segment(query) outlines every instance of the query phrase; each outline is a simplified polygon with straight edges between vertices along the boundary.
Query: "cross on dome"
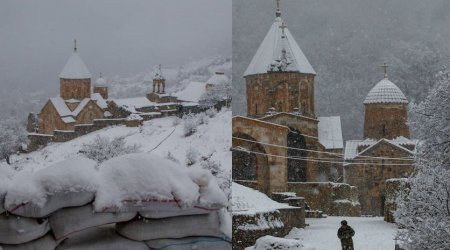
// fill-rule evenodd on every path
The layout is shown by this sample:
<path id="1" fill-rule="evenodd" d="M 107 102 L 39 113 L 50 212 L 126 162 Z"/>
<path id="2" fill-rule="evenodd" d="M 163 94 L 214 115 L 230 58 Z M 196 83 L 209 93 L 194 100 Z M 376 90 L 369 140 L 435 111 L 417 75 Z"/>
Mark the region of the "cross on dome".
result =
<path id="1" fill-rule="evenodd" d="M 387 78 L 387 70 L 389 66 L 385 63 L 384 64 L 380 66 L 383 68 L 384 68 L 384 78 Z"/>
<path id="2" fill-rule="evenodd" d="M 287 26 L 285 22 L 283 21 L 281 25 L 281 26 L 278 27 L 282 29 L 282 34 L 284 38 L 285 32 L 285 28 L 287 28 Z"/>
<path id="3" fill-rule="evenodd" d="M 78 51 L 77 50 L 77 41 L 78 40 L 74 39 L 74 52 Z"/>

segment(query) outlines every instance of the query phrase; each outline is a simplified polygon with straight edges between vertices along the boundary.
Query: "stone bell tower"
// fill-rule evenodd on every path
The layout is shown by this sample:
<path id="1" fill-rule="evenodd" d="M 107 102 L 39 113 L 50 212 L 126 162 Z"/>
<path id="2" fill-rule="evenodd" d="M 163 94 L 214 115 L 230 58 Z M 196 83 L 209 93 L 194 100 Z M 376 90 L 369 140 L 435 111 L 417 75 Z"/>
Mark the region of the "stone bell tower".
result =
<path id="1" fill-rule="evenodd" d="M 100 73 L 100 77 L 97 79 L 95 83 L 93 92 L 95 93 L 99 93 L 105 100 L 108 99 L 108 88 L 106 82 L 106 80 L 102 77 L 102 73 Z"/>
<path id="2" fill-rule="evenodd" d="M 263 116 L 270 111 L 291 113 L 294 112 L 299 113 L 304 116 L 315 117 L 314 98 L 314 80 L 316 73 L 310 64 L 281 17 L 281 13 L 279 5 L 279 0 L 277 0 L 277 8 L 275 20 L 258 49 L 247 69 L 244 74 L 246 82 L 247 106 L 247 115 L 250 117 L 259 117 Z"/>
<path id="3" fill-rule="evenodd" d="M 384 63 L 384 78 L 371 89 L 364 101 L 365 114 L 364 127 L 364 138 L 377 139 L 393 139 L 400 136 L 408 138 L 411 136 L 407 124 L 407 111 L 408 101 L 402 91 L 392 82 L 387 78 L 387 65 Z"/>
<path id="4" fill-rule="evenodd" d="M 153 79 L 153 93 L 165 94 L 165 79 L 163 75 L 162 74 L 161 65 L 160 63 Z"/>
<path id="5" fill-rule="evenodd" d="M 65 100 L 73 99 L 80 100 L 91 97 L 91 75 L 89 71 L 82 60 L 77 51 L 77 47 L 76 40 L 74 40 L 74 50 L 72 55 L 67 62 L 59 76 L 60 80 L 60 96 Z"/>

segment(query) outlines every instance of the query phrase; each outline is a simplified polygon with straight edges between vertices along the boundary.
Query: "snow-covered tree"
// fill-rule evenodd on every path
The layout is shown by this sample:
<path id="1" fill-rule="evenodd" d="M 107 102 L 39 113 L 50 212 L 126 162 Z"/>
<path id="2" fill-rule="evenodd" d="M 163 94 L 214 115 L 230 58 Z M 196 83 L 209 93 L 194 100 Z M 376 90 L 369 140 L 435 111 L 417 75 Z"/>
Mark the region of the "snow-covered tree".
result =
<path id="1" fill-rule="evenodd" d="M 21 150 L 23 145 L 27 144 L 27 135 L 26 130 L 24 124 L 13 118 L 8 118 L 10 119 L 0 121 L 0 158 L 1 160 L 5 159 L 8 164 L 11 164 L 10 157 L 11 155 L 16 153 Z"/>
<path id="2" fill-rule="evenodd" d="M 183 115 L 184 127 L 184 136 L 188 137 L 189 136 L 193 134 L 197 131 L 197 128 L 199 125 L 197 117 L 193 114 L 188 114 L 184 116 Z"/>
<path id="3" fill-rule="evenodd" d="M 420 142 L 417 149 L 417 153 L 415 162 L 416 172 L 414 176 L 410 178 L 410 189 L 408 193 L 398 198 L 398 208 L 395 214 L 397 222 L 401 228 L 399 237 L 409 249 L 450 249 L 450 107 L 450 70 L 444 69 L 439 73 L 437 83 L 423 102 L 417 105 L 411 105 L 410 124 Z"/>
<path id="4" fill-rule="evenodd" d="M 135 144 L 133 145 L 126 145 L 125 138 L 123 137 L 116 137 L 111 140 L 106 137 L 97 136 L 90 144 L 84 144 L 79 152 L 88 158 L 96 161 L 99 163 L 118 156 L 132 153 L 136 153 L 140 151 L 140 146 Z"/>
<path id="5" fill-rule="evenodd" d="M 197 163 L 198 159 L 200 154 L 198 150 L 192 147 L 190 147 L 186 152 L 186 158 L 185 162 L 187 166 L 191 166 Z"/>
<path id="6" fill-rule="evenodd" d="M 224 83 L 222 83 L 209 87 L 205 93 L 203 93 L 201 97 L 199 102 L 200 106 L 208 108 L 208 107 L 212 107 L 218 103 L 224 101 L 225 101 L 225 105 L 228 106 L 228 104 L 231 100 L 232 92 L 231 84 L 228 82 Z"/>

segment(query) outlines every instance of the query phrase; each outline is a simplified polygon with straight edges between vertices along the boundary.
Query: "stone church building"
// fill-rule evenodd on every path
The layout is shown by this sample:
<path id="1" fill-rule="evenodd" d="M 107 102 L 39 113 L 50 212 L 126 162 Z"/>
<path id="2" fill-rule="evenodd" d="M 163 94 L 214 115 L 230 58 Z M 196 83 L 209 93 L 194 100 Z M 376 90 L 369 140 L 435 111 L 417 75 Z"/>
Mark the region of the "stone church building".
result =
<path id="1" fill-rule="evenodd" d="M 76 44 L 73 53 L 68 60 L 59 76 L 60 82 L 60 93 L 58 97 L 50 98 L 46 103 L 38 115 L 38 127 L 36 132 L 43 134 L 51 134 L 55 131 L 73 131 L 75 125 L 84 124 L 91 124 L 94 119 L 100 119 L 108 116 L 106 99 L 108 98 L 108 91 L 103 78 L 101 77 L 98 79 L 93 89 L 91 86 L 91 74 L 85 65 L 77 51 Z"/>
<path id="2" fill-rule="evenodd" d="M 233 118 L 233 180 L 269 194 L 273 192 L 287 191 L 289 182 L 308 182 L 329 181 L 337 178 L 342 169 L 342 155 L 337 154 L 329 156 L 326 152 L 342 152 L 343 146 L 340 117 L 317 117 L 315 113 L 314 84 L 316 73 L 292 35 L 281 17 L 281 11 L 277 9 L 275 20 L 253 58 L 244 75 L 246 82 L 247 106 L 247 117 L 238 116 Z M 317 161 L 308 159 L 328 158 L 328 161 Z"/>
<path id="3" fill-rule="evenodd" d="M 398 87 L 385 76 L 369 93 L 364 102 L 365 112 L 364 139 L 347 141 L 344 150 L 340 117 L 317 117 L 315 111 L 315 101 L 314 97 L 316 73 L 282 19 L 280 10 L 278 5 L 275 20 L 250 63 L 245 73 L 247 104 L 247 116 L 235 116 L 232 121 L 233 145 L 233 181 L 261 191 L 269 195 L 279 192 L 296 192 L 296 195 L 303 196 L 313 209 L 318 209 L 330 214 L 339 215 L 379 215 L 383 214 L 384 198 L 384 182 L 389 179 L 408 176 L 412 170 L 412 159 L 417 141 L 411 140 L 407 123 L 407 99 Z"/>
<path id="4" fill-rule="evenodd" d="M 388 79 L 385 67 L 385 77 L 373 87 L 365 98 L 364 103 L 365 118 L 364 121 L 364 140 L 350 140 L 346 142 L 344 161 L 344 182 L 357 187 L 360 199 L 362 214 L 378 215 L 382 215 L 384 206 L 385 196 L 385 187 L 386 181 L 390 179 L 408 177 L 413 171 L 413 159 L 417 140 L 410 139 L 410 133 L 407 124 L 407 109 L 408 103 L 407 99 L 400 89 L 392 82 Z"/>

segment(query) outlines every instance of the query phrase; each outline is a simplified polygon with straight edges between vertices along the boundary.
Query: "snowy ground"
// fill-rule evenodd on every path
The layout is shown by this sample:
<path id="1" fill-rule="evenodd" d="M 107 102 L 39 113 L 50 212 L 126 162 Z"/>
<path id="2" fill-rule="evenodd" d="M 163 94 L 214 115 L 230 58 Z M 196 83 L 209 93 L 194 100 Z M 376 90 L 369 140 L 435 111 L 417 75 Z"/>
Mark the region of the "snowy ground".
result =
<path id="1" fill-rule="evenodd" d="M 348 221 L 349 225 L 357 232 L 353 238 L 355 249 L 366 250 L 393 250 L 395 246 L 394 238 L 396 233 L 396 228 L 395 224 L 388 223 L 384 222 L 382 217 L 367 218 L 365 217 L 327 217 L 329 218 L 317 219 L 306 219 L 306 223 L 310 225 L 304 229 L 293 229 L 286 238 L 292 238 L 299 239 L 305 245 L 316 248 L 316 250 L 341 250 L 340 240 L 337 237 L 337 231 L 340 225 L 340 221 L 344 219 Z"/>
<path id="2" fill-rule="evenodd" d="M 83 144 L 90 143 L 98 136 L 113 138 L 117 136 L 124 136 L 125 140 L 128 145 L 137 144 L 141 146 L 141 152 L 150 152 L 165 157 L 170 153 L 172 159 L 179 162 L 180 165 L 185 165 L 186 157 L 186 152 L 192 148 L 198 152 L 198 158 L 205 156 L 211 156 L 210 159 L 221 164 L 223 170 L 231 171 L 231 110 L 226 110 L 218 113 L 214 118 L 209 118 L 207 124 L 198 125 L 197 132 L 192 135 L 187 137 L 184 136 L 183 121 L 175 122 L 176 117 L 169 117 L 156 119 L 145 122 L 141 128 L 131 128 L 123 126 L 119 126 L 109 127 L 89 134 L 64 143 L 53 143 L 49 145 L 41 150 L 27 154 L 12 156 L 13 166 L 19 170 L 34 171 L 47 167 L 53 164 L 78 155 Z M 0 165 L 7 165 L 3 161 Z"/>

